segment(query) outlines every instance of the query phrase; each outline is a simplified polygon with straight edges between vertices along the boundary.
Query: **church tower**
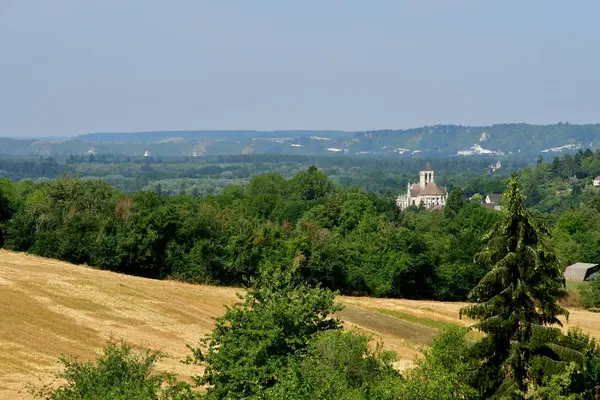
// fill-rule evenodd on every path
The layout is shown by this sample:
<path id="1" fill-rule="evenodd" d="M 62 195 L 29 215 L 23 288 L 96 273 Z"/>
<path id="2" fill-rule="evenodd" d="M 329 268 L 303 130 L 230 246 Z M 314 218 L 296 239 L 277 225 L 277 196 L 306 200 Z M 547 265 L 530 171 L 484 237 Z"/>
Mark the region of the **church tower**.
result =
<path id="1" fill-rule="evenodd" d="M 426 161 L 426 163 L 424 169 L 420 171 L 420 189 L 424 189 L 427 185 L 431 183 L 435 183 L 434 180 L 434 171 L 431 165 L 430 161 Z"/>

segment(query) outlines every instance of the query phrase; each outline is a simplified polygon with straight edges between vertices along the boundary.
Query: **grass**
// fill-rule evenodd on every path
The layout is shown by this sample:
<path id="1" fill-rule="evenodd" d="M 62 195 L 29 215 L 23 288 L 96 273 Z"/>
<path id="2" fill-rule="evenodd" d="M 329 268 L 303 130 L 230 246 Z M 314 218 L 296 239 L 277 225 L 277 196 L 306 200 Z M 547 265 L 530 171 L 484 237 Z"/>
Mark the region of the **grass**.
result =
<path id="1" fill-rule="evenodd" d="M 373 309 L 375 312 L 386 315 L 416 324 L 426 327 L 434 329 L 439 331 L 454 326 L 458 326 L 458 324 L 424 317 L 420 317 L 410 314 L 404 312 L 386 309 Z"/>

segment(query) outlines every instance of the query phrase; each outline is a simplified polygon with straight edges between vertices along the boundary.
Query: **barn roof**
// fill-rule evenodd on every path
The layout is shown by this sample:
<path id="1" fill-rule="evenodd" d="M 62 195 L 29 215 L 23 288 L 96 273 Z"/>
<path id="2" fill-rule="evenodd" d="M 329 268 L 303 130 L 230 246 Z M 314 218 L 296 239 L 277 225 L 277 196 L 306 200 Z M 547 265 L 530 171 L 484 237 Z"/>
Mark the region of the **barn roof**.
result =
<path id="1" fill-rule="evenodd" d="M 600 264 L 584 263 L 576 263 L 569 266 L 565 269 L 564 278 L 568 280 L 573 280 L 584 281 L 588 279 L 590 275 L 599 270 L 600 270 Z"/>
<path id="2" fill-rule="evenodd" d="M 501 199 L 501 195 L 499 194 L 489 194 L 485 197 L 488 197 L 491 203 L 499 203 Z"/>

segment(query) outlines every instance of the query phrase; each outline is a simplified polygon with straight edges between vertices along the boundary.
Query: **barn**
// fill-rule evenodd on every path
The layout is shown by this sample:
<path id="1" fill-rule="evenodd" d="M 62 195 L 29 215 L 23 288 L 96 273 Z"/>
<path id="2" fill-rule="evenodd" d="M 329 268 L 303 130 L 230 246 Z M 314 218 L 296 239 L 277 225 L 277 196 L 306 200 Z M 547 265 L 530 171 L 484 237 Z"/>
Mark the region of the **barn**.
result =
<path id="1" fill-rule="evenodd" d="M 600 264 L 586 263 L 576 263 L 569 266 L 565 269 L 564 276 L 565 280 L 581 281 L 585 281 L 590 280 L 590 276 L 599 272 L 600 272 Z"/>

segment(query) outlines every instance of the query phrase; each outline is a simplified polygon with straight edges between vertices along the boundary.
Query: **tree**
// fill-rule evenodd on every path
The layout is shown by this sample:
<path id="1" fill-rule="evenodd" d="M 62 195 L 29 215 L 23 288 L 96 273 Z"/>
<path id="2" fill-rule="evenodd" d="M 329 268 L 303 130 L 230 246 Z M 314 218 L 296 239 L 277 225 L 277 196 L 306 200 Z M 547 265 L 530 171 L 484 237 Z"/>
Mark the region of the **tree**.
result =
<path id="1" fill-rule="evenodd" d="M 462 193 L 460 187 L 454 186 L 449 193 L 445 208 L 444 209 L 444 215 L 447 217 L 452 217 L 456 215 L 460 210 L 463 204 Z"/>
<path id="2" fill-rule="evenodd" d="M 536 161 L 537 166 L 538 165 L 541 165 L 544 161 L 542 156 L 540 155 L 539 155 Z"/>
<path id="3" fill-rule="evenodd" d="M 476 261 L 489 266 L 490 270 L 473 290 L 470 297 L 478 303 L 462 309 L 461 314 L 479 321 L 474 327 L 487 334 L 476 346 L 477 355 L 482 359 L 478 380 L 485 395 L 510 398 L 520 391 L 527 392 L 527 380 L 532 378 L 531 364 L 541 360 L 549 362 L 556 354 L 557 349 L 539 339 L 552 331 L 551 325 L 562 325 L 557 316 L 568 316 L 568 312 L 556 302 L 566 294 L 558 260 L 545 246 L 544 237 L 545 230 L 536 224 L 524 206 L 517 178 L 513 176 L 509 182 L 506 196 L 506 213 L 502 222 L 486 236 L 486 248 L 476 256 Z"/>
<path id="4" fill-rule="evenodd" d="M 2 247 L 4 242 L 3 226 L 7 221 L 11 219 L 14 210 L 9 197 L 9 192 L 12 188 L 11 182 L 5 179 L 0 179 L 0 247 Z"/>
<path id="5" fill-rule="evenodd" d="M 148 350 L 138 351 L 126 343 L 110 341 L 105 348 L 102 356 L 98 357 L 96 362 L 83 362 L 76 359 L 61 358 L 59 361 L 64 369 L 57 374 L 56 378 L 66 382 L 55 388 L 51 385 L 47 385 L 40 388 L 31 387 L 30 391 L 33 395 L 47 400 L 96 399 L 127 400 L 191 400 L 197 398 L 188 385 L 177 381 L 172 374 L 158 374 L 154 371 L 156 363 L 164 356 L 160 353 Z"/>
<path id="6" fill-rule="evenodd" d="M 563 172 L 564 166 L 563 168 L 563 163 L 560 157 L 556 156 L 554 156 L 552 161 L 551 168 L 552 177 L 559 178 L 563 176 Z"/>
<path id="7" fill-rule="evenodd" d="M 299 173 L 292 178 L 289 183 L 293 191 L 299 194 L 302 200 L 308 201 L 317 200 L 322 198 L 332 191 L 333 185 L 325 173 L 319 170 L 315 166 L 311 166 L 305 171 Z"/>
<path id="8" fill-rule="evenodd" d="M 483 202 L 483 196 L 480 194 L 478 193 L 476 193 L 471 197 L 471 201 L 478 204 L 482 202 Z"/>
<path id="9" fill-rule="evenodd" d="M 255 289 L 250 289 L 243 298 L 245 300 L 227 308 L 225 315 L 217 319 L 215 329 L 204 341 L 208 346 L 204 355 L 201 348 L 193 349 L 193 356 L 189 362 L 208 364 L 204 375 L 195 379 L 198 385 L 210 384 L 207 395 L 208 399 L 241 398 L 257 395 L 276 384 L 280 375 L 292 358 L 305 352 L 307 347 L 315 335 L 321 332 L 340 328 L 340 321 L 331 317 L 332 313 L 341 309 L 334 301 L 334 293 L 320 288 L 310 288 L 301 282 L 296 272 L 297 266 L 286 270 L 276 268 L 269 271 L 265 269 L 260 280 L 254 283 Z"/>

